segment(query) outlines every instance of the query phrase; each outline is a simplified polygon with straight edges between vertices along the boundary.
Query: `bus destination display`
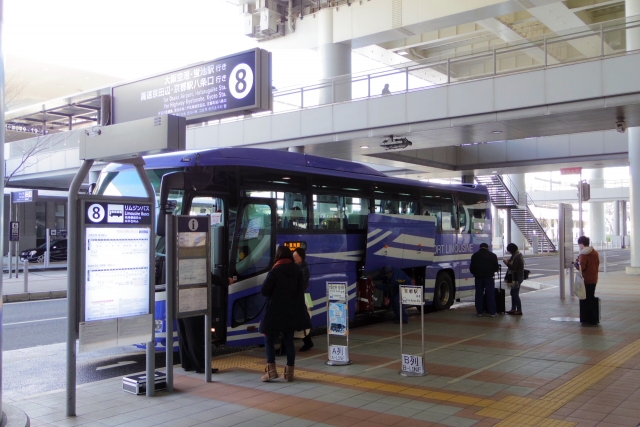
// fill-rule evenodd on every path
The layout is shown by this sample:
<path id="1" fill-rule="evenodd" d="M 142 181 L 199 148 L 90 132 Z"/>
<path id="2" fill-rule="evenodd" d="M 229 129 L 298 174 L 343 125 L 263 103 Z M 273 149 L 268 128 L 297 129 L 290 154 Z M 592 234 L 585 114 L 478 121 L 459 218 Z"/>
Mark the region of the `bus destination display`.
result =
<path id="1" fill-rule="evenodd" d="M 85 321 L 109 319 L 148 314 L 149 310 L 149 270 L 150 228 L 107 228 L 87 227 L 85 241 Z"/>

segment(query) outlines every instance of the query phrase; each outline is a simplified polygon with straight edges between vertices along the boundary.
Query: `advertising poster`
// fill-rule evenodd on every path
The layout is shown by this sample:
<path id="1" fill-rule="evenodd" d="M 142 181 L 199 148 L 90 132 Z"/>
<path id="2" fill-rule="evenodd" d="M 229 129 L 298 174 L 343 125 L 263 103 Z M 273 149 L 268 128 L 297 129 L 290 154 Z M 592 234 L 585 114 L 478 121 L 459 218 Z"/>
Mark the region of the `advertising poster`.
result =
<path id="1" fill-rule="evenodd" d="M 347 325 L 346 308 L 346 304 L 342 303 L 329 303 L 329 324 L 330 322 L 329 334 L 336 335 L 347 336 Z"/>

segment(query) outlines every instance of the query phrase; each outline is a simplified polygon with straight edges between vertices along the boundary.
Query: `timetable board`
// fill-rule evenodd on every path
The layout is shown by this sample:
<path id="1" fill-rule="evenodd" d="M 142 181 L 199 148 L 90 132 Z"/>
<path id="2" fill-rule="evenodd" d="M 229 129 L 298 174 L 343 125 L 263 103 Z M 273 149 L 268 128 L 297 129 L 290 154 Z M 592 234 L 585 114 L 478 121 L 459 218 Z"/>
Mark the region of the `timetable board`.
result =
<path id="1" fill-rule="evenodd" d="M 85 234 L 85 272 L 84 317 L 85 321 L 101 320 L 147 314 L 149 313 L 149 252 L 151 233 L 149 227 L 106 228 L 100 227 L 87 227 Z"/>

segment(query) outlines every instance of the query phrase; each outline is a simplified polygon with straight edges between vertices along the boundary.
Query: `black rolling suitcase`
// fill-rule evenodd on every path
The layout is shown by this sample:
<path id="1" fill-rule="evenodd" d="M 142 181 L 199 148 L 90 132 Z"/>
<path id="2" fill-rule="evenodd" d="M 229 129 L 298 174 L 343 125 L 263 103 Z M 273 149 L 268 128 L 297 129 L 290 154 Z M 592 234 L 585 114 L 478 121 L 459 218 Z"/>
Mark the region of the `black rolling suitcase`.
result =
<path id="1" fill-rule="evenodd" d="M 501 267 L 499 264 L 498 278 L 499 276 L 499 288 L 495 289 L 496 311 L 497 313 L 504 314 L 506 311 L 506 306 L 505 302 L 506 294 L 505 289 L 503 289 L 501 285 L 502 283 L 502 278 Z"/>
<path id="2" fill-rule="evenodd" d="M 506 295 L 505 290 L 501 287 L 502 281 L 501 266 L 499 265 L 498 277 L 499 281 L 499 288 L 494 288 L 494 293 L 496 305 L 496 313 L 500 314 L 504 314 L 506 312 L 505 299 Z M 483 307 L 485 313 L 488 313 L 488 306 L 486 300 L 486 296 L 485 294 Z"/>
<path id="3" fill-rule="evenodd" d="M 580 300 L 580 322 L 582 323 L 596 325 L 600 323 L 600 300 L 597 296 L 592 300 Z"/>

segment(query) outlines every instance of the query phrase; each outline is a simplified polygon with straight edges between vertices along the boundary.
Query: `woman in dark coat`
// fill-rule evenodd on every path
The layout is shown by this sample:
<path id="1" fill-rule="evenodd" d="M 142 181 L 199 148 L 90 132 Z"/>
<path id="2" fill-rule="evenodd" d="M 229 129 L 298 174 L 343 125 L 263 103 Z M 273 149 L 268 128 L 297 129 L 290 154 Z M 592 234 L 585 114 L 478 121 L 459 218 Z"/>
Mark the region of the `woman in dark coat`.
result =
<path id="1" fill-rule="evenodd" d="M 509 243 L 506 248 L 511 255 L 509 260 L 503 260 L 504 264 L 508 266 L 508 273 L 511 273 L 512 283 L 509 284 L 512 304 L 512 309 L 506 313 L 508 314 L 513 315 L 522 315 L 522 308 L 520 296 L 519 297 L 520 286 L 524 279 L 524 258 L 517 245 L 513 243 Z"/>
<path id="2" fill-rule="evenodd" d="M 307 329 L 311 327 L 304 300 L 305 284 L 300 267 L 294 263 L 291 250 L 283 245 L 276 250 L 275 263 L 272 269 L 268 274 L 263 284 L 261 294 L 267 297 L 266 310 L 259 329 L 265 336 L 265 348 L 267 363 L 265 374 L 261 378 L 262 382 L 278 378 L 275 361 L 275 343 L 280 333 L 282 333 L 287 354 L 287 363 L 284 374 L 286 381 L 294 381 L 295 348 L 293 344 L 294 331 Z"/>

